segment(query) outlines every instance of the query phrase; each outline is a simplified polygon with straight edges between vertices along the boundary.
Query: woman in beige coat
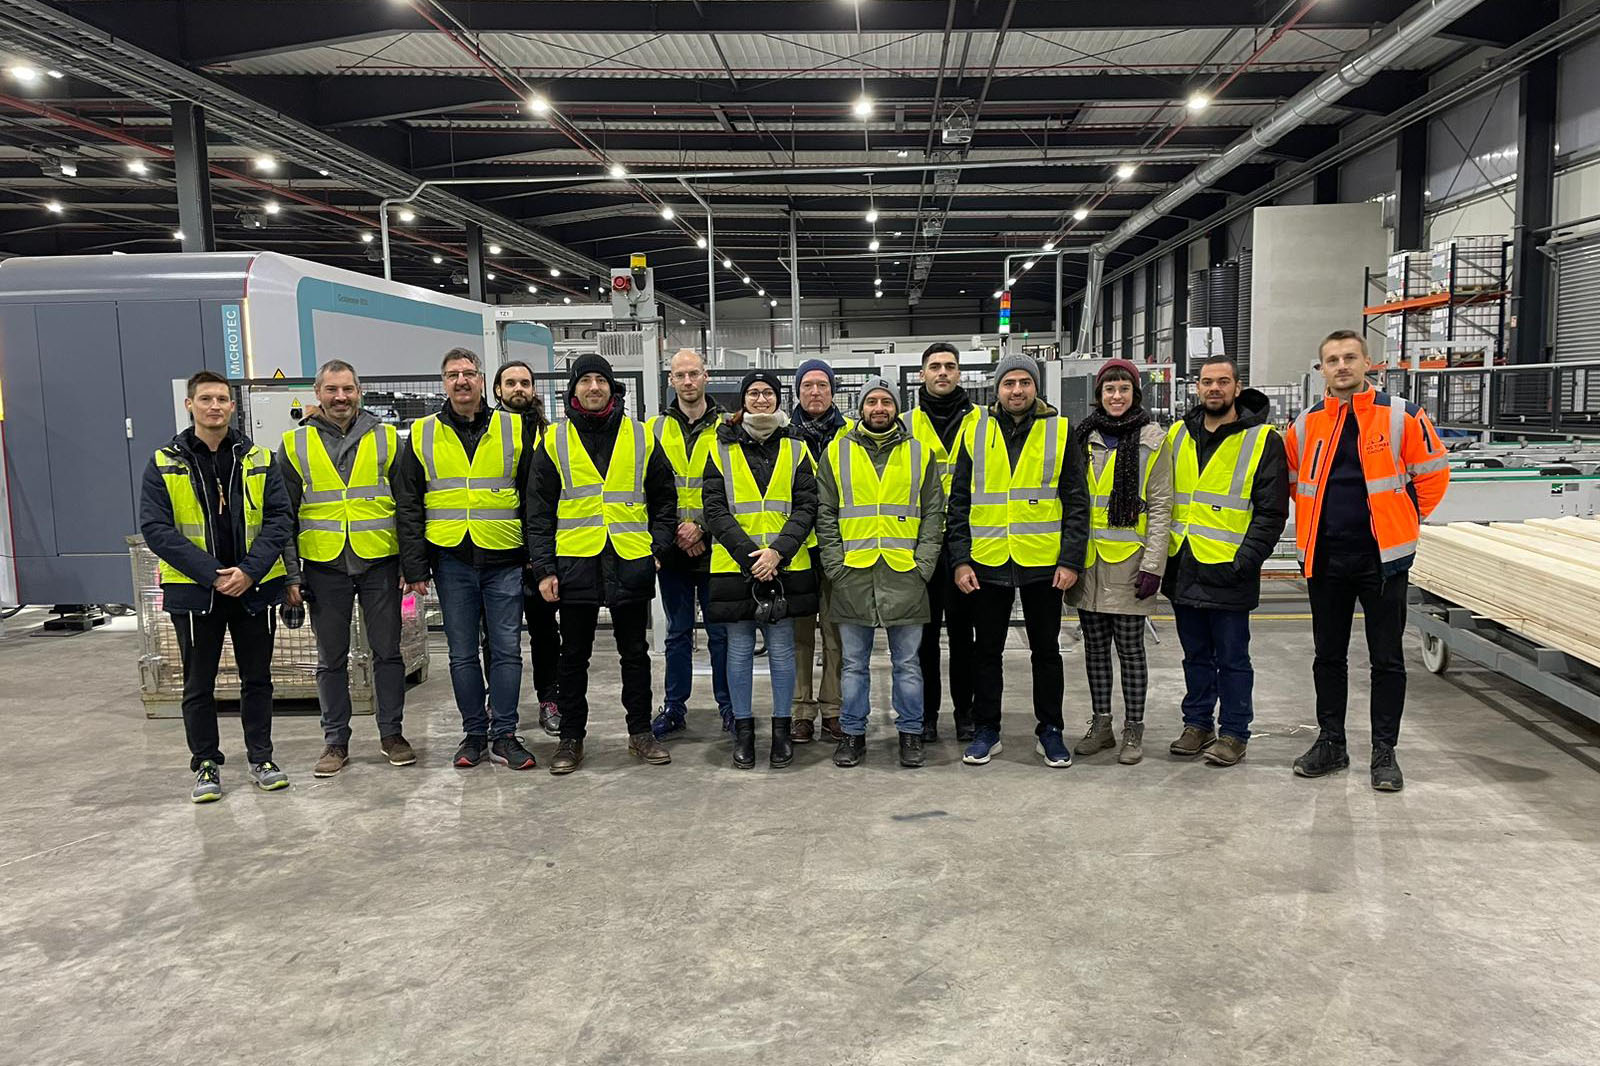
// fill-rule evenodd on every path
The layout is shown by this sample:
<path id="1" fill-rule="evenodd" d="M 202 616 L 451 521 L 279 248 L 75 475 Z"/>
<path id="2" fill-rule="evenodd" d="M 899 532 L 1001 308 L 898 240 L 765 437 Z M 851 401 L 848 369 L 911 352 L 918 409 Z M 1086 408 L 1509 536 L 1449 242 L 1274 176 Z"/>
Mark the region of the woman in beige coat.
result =
<path id="1" fill-rule="evenodd" d="M 1155 610 L 1156 596 L 1167 559 L 1172 503 L 1172 467 L 1165 434 L 1143 407 L 1138 367 L 1124 360 L 1112 360 L 1098 372 L 1094 386 L 1095 410 L 1077 427 L 1072 444 L 1082 450 L 1092 507 L 1088 565 L 1065 599 L 1078 610 L 1093 714 L 1088 730 L 1073 750 L 1083 756 L 1118 746 L 1112 727 L 1113 643 L 1120 663 L 1125 722 L 1118 762 L 1132 765 L 1142 758 L 1143 717 L 1148 678 L 1143 636 L 1147 618 Z"/>

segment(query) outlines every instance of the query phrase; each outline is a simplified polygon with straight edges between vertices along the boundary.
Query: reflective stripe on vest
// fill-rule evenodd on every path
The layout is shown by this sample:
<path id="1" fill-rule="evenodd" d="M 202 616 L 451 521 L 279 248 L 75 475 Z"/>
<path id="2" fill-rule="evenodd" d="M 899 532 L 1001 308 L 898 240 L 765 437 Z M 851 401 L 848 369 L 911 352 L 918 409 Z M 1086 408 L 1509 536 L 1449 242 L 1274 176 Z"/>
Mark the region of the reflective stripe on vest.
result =
<path id="1" fill-rule="evenodd" d="M 809 454 L 802 441 L 783 437 L 779 455 L 764 494 L 760 489 L 743 449 L 718 440 L 711 452 L 712 460 L 723 477 L 730 511 L 743 531 L 761 548 L 768 548 L 782 531 L 792 512 L 795 474 L 802 463 L 809 461 Z M 712 549 L 711 573 L 734 573 L 748 570 L 753 560 L 737 560 L 720 541 L 714 541 Z M 801 571 L 811 569 L 810 552 L 798 549 L 791 560 L 783 567 L 783 571 Z"/>
<path id="2" fill-rule="evenodd" d="M 829 444 L 825 455 L 839 493 L 838 519 L 846 567 L 868 570 L 881 558 L 897 573 L 913 570 L 921 519 L 920 492 L 927 449 L 918 441 L 910 438 L 895 446 L 887 458 L 881 477 L 865 447 L 842 435 Z"/>
<path id="3" fill-rule="evenodd" d="M 556 522 L 556 554 L 561 557 L 586 558 L 599 555 L 608 542 L 619 557 L 629 561 L 649 556 L 651 545 L 644 479 L 649 457 L 655 451 L 655 440 L 641 422 L 625 417 L 619 423 L 606 474 L 603 479 L 570 421 L 562 421 L 546 434 L 544 446 L 561 479 Z"/>
<path id="4" fill-rule="evenodd" d="M 1203 471 L 1199 467 L 1198 448 L 1183 422 L 1176 423 L 1169 432 L 1173 469 L 1173 500 L 1169 555 L 1176 555 L 1187 539 L 1196 562 L 1212 564 L 1232 562 L 1247 533 L 1253 511 L 1251 491 L 1271 428 L 1262 424 L 1224 438 L 1210 457 Z"/>
<path id="5" fill-rule="evenodd" d="M 177 530 L 194 545 L 209 554 L 216 555 L 210 536 L 208 517 L 189 465 L 164 449 L 155 454 L 155 462 L 168 493 Z M 262 527 L 266 476 L 272 462 L 271 452 L 255 444 L 241 459 L 241 486 L 245 510 L 245 542 L 243 555 L 248 553 Z M 163 560 L 159 560 L 158 569 L 162 584 L 197 584 L 194 580 Z M 262 582 L 286 576 L 286 569 L 281 556 L 275 559 Z"/>
<path id="6" fill-rule="evenodd" d="M 284 453 L 300 477 L 304 488 L 298 515 L 297 546 L 302 559 L 327 563 L 340 557 L 347 540 L 353 553 L 364 559 L 386 558 L 399 553 L 394 503 L 389 480 L 389 465 L 399 445 L 395 427 L 381 424 L 359 440 L 348 484 L 341 478 L 317 428 L 305 425 L 283 434 Z"/>
<path id="7" fill-rule="evenodd" d="M 1134 527 L 1112 527 L 1109 520 L 1109 501 L 1114 485 L 1117 449 L 1111 448 L 1106 463 L 1098 477 L 1094 474 L 1092 458 L 1086 462 L 1086 478 L 1091 499 L 1090 526 L 1090 540 L 1086 557 L 1086 566 L 1093 565 L 1098 558 L 1113 564 L 1128 559 L 1142 548 L 1148 528 L 1148 509 L 1142 506 Z M 1141 503 L 1147 501 L 1148 482 L 1159 450 L 1140 443 L 1142 470 L 1139 483 L 1139 496 Z"/>
<path id="8" fill-rule="evenodd" d="M 948 509 L 957 453 L 964 438 L 968 438 L 980 415 L 980 409 L 975 406 L 966 411 L 957 429 L 951 448 L 947 449 L 927 414 L 919 407 L 903 413 L 901 420 L 908 433 L 923 445 L 927 452 L 939 465 L 941 481 L 944 492 L 946 509 Z"/>
<path id="9" fill-rule="evenodd" d="M 1026 566 L 1053 566 L 1059 562 L 1062 507 L 1059 495 L 1059 480 L 1065 464 L 1065 444 L 1068 439 L 1068 419 L 1055 415 L 1035 419 L 1013 471 L 1003 432 L 986 408 L 974 426 L 970 524 L 973 562 L 996 567 L 1009 561 Z"/>
<path id="10" fill-rule="evenodd" d="M 515 480 L 523 448 L 521 427 L 508 412 L 496 411 L 490 414 L 489 424 L 470 461 L 457 431 L 435 413 L 420 420 L 411 428 L 410 443 L 425 472 L 425 540 L 439 547 L 455 547 L 470 535 L 475 546 L 490 550 L 511 550 L 522 546 L 521 498 Z"/>
<path id="11" fill-rule="evenodd" d="M 688 446 L 681 421 L 666 414 L 658 414 L 649 420 L 647 425 L 656 443 L 663 451 L 675 474 L 679 521 L 693 521 L 703 525 L 703 472 L 715 438 L 716 423 L 705 426 L 696 434 L 692 448 Z"/>

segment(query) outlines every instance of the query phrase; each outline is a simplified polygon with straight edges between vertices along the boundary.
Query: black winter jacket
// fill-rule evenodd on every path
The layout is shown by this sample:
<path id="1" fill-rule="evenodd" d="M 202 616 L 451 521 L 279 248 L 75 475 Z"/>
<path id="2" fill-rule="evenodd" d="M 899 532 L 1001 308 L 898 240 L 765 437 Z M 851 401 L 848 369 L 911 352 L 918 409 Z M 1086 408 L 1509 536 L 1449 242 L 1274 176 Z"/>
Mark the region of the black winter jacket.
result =
<path id="1" fill-rule="evenodd" d="M 161 559 L 198 583 L 163 583 L 163 608 L 170 613 L 210 613 L 221 594 L 213 590 L 218 570 L 227 566 L 214 555 L 216 540 L 209 536 L 206 550 L 194 545 L 177 529 L 171 499 L 153 455 L 146 465 L 141 484 L 140 529 L 148 547 Z M 282 602 L 284 578 L 262 581 L 294 535 L 294 521 L 279 467 L 275 461 L 250 492 L 262 492 L 262 528 L 250 548 L 236 564 L 253 582 L 240 599 L 247 612 L 255 615 Z M 218 449 L 231 451 L 231 474 L 226 490 L 233 545 L 241 551 L 246 541 L 242 458 L 254 445 L 250 439 L 231 429 Z M 200 450 L 206 448 L 190 428 L 178 434 L 162 450 L 187 465 L 203 508 L 212 521 L 217 514 L 216 485 L 194 473 L 201 463 Z"/>
<path id="2" fill-rule="evenodd" d="M 1081 574 L 1088 549 L 1090 503 L 1080 449 L 1070 447 L 1070 433 L 1062 433 L 1060 445 L 1067 452 L 1058 485 L 1058 496 L 1062 503 L 1060 547 L 1057 563 L 1052 566 L 1023 566 L 1011 561 L 998 567 L 973 562 L 970 519 L 973 461 L 964 441 L 955 465 L 947 515 L 946 544 L 951 568 L 964 564 L 972 565 L 980 583 L 1012 588 L 1053 580 L 1056 566 L 1066 567 Z M 991 416 L 1003 433 L 1013 470 L 1037 418 L 1058 416 L 1056 408 L 1038 399 L 1033 410 L 1019 422 L 1001 408 L 998 402 L 991 406 Z"/>
<path id="3" fill-rule="evenodd" d="M 1222 564 L 1203 564 L 1196 561 L 1187 542 L 1167 564 L 1161 590 L 1174 604 L 1224 610 L 1252 610 L 1259 604 L 1261 568 L 1276 547 L 1289 515 L 1289 484 L 1285 448 L 1280 433 L 1270 432 L 1251 487 L 1252 518 L 1235 560 Z M 1271 401 L 1260 391 L 1246 388 L 1235 403 L 1239 418 L 1208 435 L 1203 428 L 1204 407 L 1196 405 L 1183 418 L 1195 442 L 1202 471 L 1222 440 L 1268 421 Z"/>
<path id="4" fill-rule="evenodd" d="M 731 514 L 727 483 L 713 460 L 708 459 L 703 475 L 704 505 L 707 527 L 713 539 L 725 547 L 742 569 L 739 573 L 710 575 L 710 603 L 706 612 L 706 621 L 716 623 L 748 620 L 754 617 L 753 580 L 749 574 L 750 554 L 759 548 Z M 791 513 L 772 545 L 786 566 L 800 550 L 814 527 L 817 507 L 817 487 L 813 464 L 805 460 L 795 472 Z M 761 490 L 765 493 L 781 451 L 779 442 L 784 439 L 805 440 L 792 426 L 782 428 L 763 442 L 756 442 L 742 426 L 725 423 L 717 428 L 717 441 L 741 449 Z M 786 617 L 803 617 L 817 612 L 819 604 L 819 572 L 815 567 L 779 573 L 788 606 Z"/>
<path id="5" fill-rule="evenodd" d="M 466 564 L 476 567 L 523 565 L 527 562 L 528 504 L 533 455 L 527 444 L 528 430 L 524 427 L 524 445 L 515 476 L 523 504 L 524 546 L 511 549 L 484 549 L 475 545 L 469 532 L 455 547 L 443 548 L 428 543 L 425 534 L 426 515 L 424 501 L 427 477 L 408 437 L 401 442 L 399 459 L 391 485 L 395 499 L 402 574 L 407 583 L 430 580 L 439 552 L 449 552 Z M 447 399 L 438 414 L 460 435 L 469 462 L 488 429 L 489 408 L 482 406 L 470 421 L 456 416 Z"/>
<path id="6" fill-rule="evenodd" d="M 674 542 L 677 524 L 676 477 L 664 453 L 658 448 L 651 452 L 643 476 L 652 554 L 638 560 L 622 560 L 609 543 L 594 557 L 556 556 L 556 518 L 561 486 L 560 474 L 545 448 L 539 450 L 533 465 L 532 490 L 526 495 L 532 586 L 552 575 L 558 577 L 560 605 L 609 606 L 647 602 L 654 598 L 657 562 Z M 619 389 L 611 413 L 602 419 L 575 413 L 570 421 L 576 425 L 580 441 L 602 477 L 606 474 L 625 410 Z M 546 433 L 566 433 L 568 421 L 553 422 Z M 642 422 L 635 422 L 635 433 L 648 433 Z"/>

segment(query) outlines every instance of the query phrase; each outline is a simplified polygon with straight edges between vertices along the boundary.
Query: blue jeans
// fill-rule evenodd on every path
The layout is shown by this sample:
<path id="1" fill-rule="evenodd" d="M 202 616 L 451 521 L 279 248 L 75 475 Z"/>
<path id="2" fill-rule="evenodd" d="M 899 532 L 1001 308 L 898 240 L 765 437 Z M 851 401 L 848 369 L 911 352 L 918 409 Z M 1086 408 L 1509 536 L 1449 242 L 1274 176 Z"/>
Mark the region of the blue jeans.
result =
<path id="1" fill-rule="evenodd" d="M 774 623 L 758 623 L 750 620 L 726 623 L 726 676 L 733 713 L 738 720 L 752 718 L 753 682 L 753 656 L 756 630 L 759 626 L 765 638 L 772 692 L 773 717 L 791 718 L 795 681 L 795 656 L 794 619 L 788 618 Z"/>
<path id="2" fill-rule="evenodd" d="M 1183 650 L 1183 664 L 1187 690 L 1182 706 L 1184 724 L 1208 731 L 1213 728 L 1213 712 L 1220 706 L 1218 733 L 1248 743 L 1253 712 L 1253 669 L 1249 654 L 1249 611 L 1202 608 L 1173 604 L 1176 627 Z"/>
<path id="3" fill-rule="evenodd" d="M 437 553 L 434 581 L 440 603 L 448 647 L 452 688 L 466 734 L 498 736 L 515 732 L 518 724 L 518 699 L 522 675 L 520 648 L 523 603 L 522 566 L 472 567 L 447 552 Z M 489 647 L 491 662 L 487 685 L 493 708 L 492 727 L 485 709 L 485 680 L 480 655 L 480 634 Z"/>
<path id="4" fill-rule="evenodd" d="M 896 727 L 899 732 L 920 734 L 923 728 L 924 694 L 920 655 L 923 625 L 886 626 L 891 663 L 892 685 L 892 705 L 897 715 Z M 865 735 L 870 703 L 870 667 L 876 627 L 842 622 L 839 625 L 842 651 L 841 706 L 841 728 L 848 735 Z"/>
<path id="5" fill-rule="evenodd" d="M 695 625 L 695 603 L 698 596 L 702 618 L 709 603 L 709 573 L 694 573 L 663 568 L 658 574 L 663 609 L 666 617 L 665 658 L 665 708 L 684 712 L 692 690 L 693 672 L 693 632 Z M 728 638 L 725 625 L 708 623 L 705 628 L 712 669 L 712 689 L 719 711 L 731 705 L 727 670 Z"/>

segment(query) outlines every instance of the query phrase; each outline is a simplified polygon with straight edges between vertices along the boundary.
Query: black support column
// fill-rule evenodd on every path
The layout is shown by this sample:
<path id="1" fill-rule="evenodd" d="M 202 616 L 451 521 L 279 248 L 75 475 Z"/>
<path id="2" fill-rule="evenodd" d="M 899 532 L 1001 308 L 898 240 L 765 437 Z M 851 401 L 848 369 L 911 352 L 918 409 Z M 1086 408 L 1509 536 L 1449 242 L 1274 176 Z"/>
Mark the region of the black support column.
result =
<path id="1" fill-rule="evenodd" d="M 1550 260 L 1539 250 L 1540 230 L 1552 224 L 1553 216 L 1558 56 L 1546 56 L 1528 67 L 1519 82 L 1518 175 L 1515 196 L 1515 219 L 1512 244 L 1509 360 L 1517 364 L 1546 362 L 1549 338 L 1550 282 Z"/>
<path id="2" fill-rule="evenodd" d="M 1127 274 L 1121 281 L 1121 295 L 1122 313 L 1120 335 L 1120 348 L 1117 353 L 1118 358 L 1132 359 L 1134 316 L 1134 274 Z"/>
<path id="3" fill-rule="evenodd" d="M 485 300 L 486 283 L 482 234 L 481 225 L 469 221 L 465 228 L 466 244 L 467 275 L 469 289 L 468 294 L 470 299 L 480 302 Z"/>
<path id="4" fill-rule="evenodd" d="M 1230 259 L 1232 254 L 1226 224 L 1218 226 L 1207 235 L 1208 243 L 1208 267 L 1219 266 Z"/>
<path id="5" fill-rule="evenodd" d="M 1187 371 L 1187 330 L 1189 323 L 1189 288 L 1188 245 L 1176 249 L 1172 254 L 1173 266 L 1173 323 L 1172 358 L 1177 376 L 1185 376 Z"/>
<path id="6" fill-rule="evenodd" d="M 188 102 L 178 102 L 171 106 L 171 121 L 174 149 L 174 165 L 178 206 L 179 229 L 183 235 L 181 246 L 182 252 L 209 252 L 217 249 L 213 214 L 203 108 Z"/>
<path id="7" fill-rule="evenodd" d="M 1319 205 L 1339 203 L 1339 168 L 1335 166 L 1329 166 L 1317 172 L 1313 179 L 1313 203 Z"/>
<path id="8" fill-rule="evenodd" d="M 1145 287 L 1144 311 L 1145 315 L 1144 342 L 1144 362 L 1156 362 L 1156 339 L 1158 331 L 1158 261 L 1152 261 L 1144 267 Z"/>
<path id="9" fill-rule="evenodd" d="M 1111 358 L 1113 354 L 1113 328 L 1114 324 L 1113 313 L 1115 298 L 1115 285 L 1103 284 L 1101 288 L 1101 335 L 1102 339 L 1101 348 L 1102 357 Z"/>
<path id="10" fill-rule="evenodd" d="M 1425 225 L 1424 220 L 1427 148 L 1427 121 L 1418 121 L 1402 128 L 1396 139 L 1395 207 L 1394 216 L 1396 250 L 1423 250 L 1425 246 Z"/>

